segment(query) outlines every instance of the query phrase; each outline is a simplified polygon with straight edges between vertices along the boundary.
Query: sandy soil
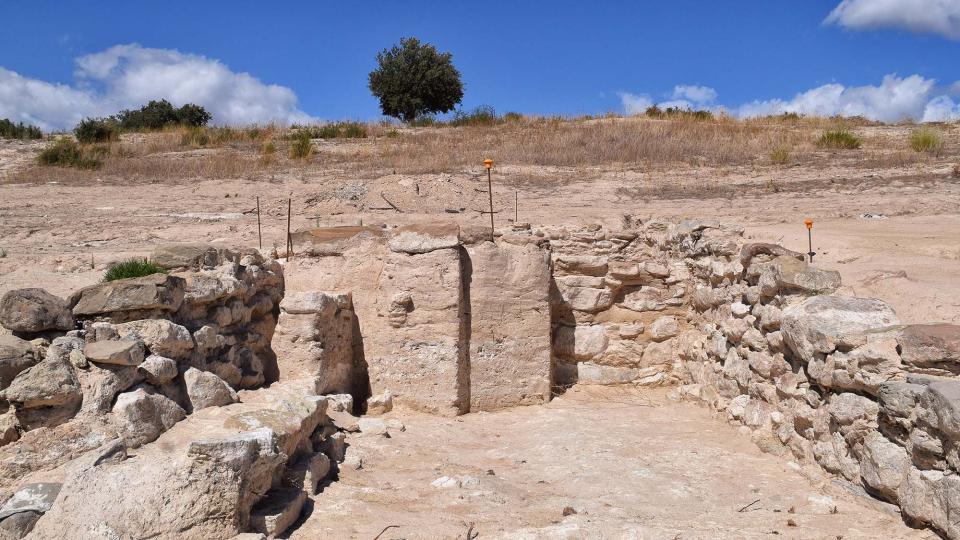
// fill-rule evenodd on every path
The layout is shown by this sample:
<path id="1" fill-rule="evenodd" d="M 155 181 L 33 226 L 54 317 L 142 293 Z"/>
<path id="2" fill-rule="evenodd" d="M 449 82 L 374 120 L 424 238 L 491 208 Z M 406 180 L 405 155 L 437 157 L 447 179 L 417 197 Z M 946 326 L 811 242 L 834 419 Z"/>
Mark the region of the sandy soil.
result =
<path id="1" fill-rule="evenodd" d="M 772 167 L 687 168 L 656 172 L 504 166 L 494 177 L 498 223 L 505 225 L 513 218 L 515 201 L 519 198 L 519 220 L 538 225 L 571 225 L 596 222 L 619 228 L 624 218 L 715 218 L 743 224 L 748 238 L 782 242 L 789 248 L 808 251 L 804 218 L 814 218 L 814 261 L 841 271 L 848 291 L 889 301 L 905 322 L 960 322 L 960 288 L 948 286 L 960 280 L 960 180 L 951 177 L 948 165 L 918 164 L 865 171 L 854 165 L 780 168 Z M 310 170 L 254 181 L 248 179 L 146 182 L 130 185 L 93 181 L 88 184 L 0 184 L 0 251 L 0 293 L 13 287 L 42 286 L 62 295 L 99 279 L 110 262 L 145 253 L 166 242 L 201 241 L 257 246 L 256 196 L 261 197 L 263 248 L 285 246 L 287 196 L 292 199 L 294 229 L 313 226 L 447 220 L 482 225 L 487 218 L 474 211 L 486 206 L 485 181 L 477 171 L 406 176 L 382 171 Z M 391 210 L 382 195 L 404 212 Z"/>
<path id="2" fill-rule="evenodd" d="M 390 438 L 358 434 L 349 436 L 348 460 L 341 466 L 340 478 L 308 503 L 308 512 L 289 537 L 295 539 L 332 538 L 374 538 L 383 530 L 382 539 L 467 538 L 469 529 L 480 538 L 545 539 L 562 538 L 736 539 L 751 538 L 934 538 L 931 532 L 910 529 L 882 503 L 818 476 L 810 476 L 795 463 L 760 452 L 748 438 L 693 404 L 668 402 L 662 390 L 638 390 L 623 388 L 576 388 L 546 405 L 444 419 L 408 412 L 390 413 L 404 422 L 406 431 L 393 431 Z M 453 480 L 449 487 L 434 486 L 443 476 Z"/>

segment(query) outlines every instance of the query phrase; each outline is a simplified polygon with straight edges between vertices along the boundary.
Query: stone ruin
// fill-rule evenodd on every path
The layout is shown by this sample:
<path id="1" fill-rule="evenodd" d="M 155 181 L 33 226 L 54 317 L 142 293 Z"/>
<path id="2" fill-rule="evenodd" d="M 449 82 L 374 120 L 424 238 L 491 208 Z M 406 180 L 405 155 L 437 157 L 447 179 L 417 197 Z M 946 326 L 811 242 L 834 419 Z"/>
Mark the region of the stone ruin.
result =
<path id="1" fill-rule="evenodd" d="M 773 244 L 745 243 L 740 228 L 711 221 L 650 221 L 627 230 L 510 227 L 491 241 L 489 230 L 444 225 L 315 229 L 295 233 L 296 256 L 286 263 L 286 282 L 280 264 L 249 251 L 190 245 L 160 249 L 150 257 L 171 273 L 102 284 L 76 292 L 67 302 L 35 288 L 9 292 L 0 303 L 0 324 L 13 332 L 0 340 L 0 482 L 0 538 L 226 538 L 251 531 L 274 537 L 297 520 L 306 496 L 334 478 L 351 431 L 383 433 L 394 427 L 373 417 L 396 406 L 447 416 L 544 402 L 574 384 L 669 386 L 675 398 L 699 401 L 744 430 L 765 451 L 820 468 L 900 508 L 905 521 L 960 539 L 960 450 L 960 327 L 946 324 L 904 325 L 883 301 L 840 295 L 840 275 L 806 263 L 803 255 Z M 306 360 L 304 377 L 281 380 L 275 351 L 295 351 Z"/>

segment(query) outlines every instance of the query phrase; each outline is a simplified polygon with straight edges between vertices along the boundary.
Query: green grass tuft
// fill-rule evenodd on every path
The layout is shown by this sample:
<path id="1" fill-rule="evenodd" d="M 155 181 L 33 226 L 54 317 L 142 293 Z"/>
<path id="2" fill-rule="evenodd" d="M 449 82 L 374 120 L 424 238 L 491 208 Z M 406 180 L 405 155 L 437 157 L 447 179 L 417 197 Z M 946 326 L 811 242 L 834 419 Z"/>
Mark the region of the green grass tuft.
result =
<path id="1" fill-rule="evenodd" d="M 298 132 L 290 149 L 290 157 L 293 159 L 306 159 L 311 156 L 313 148 L 310 135 L 309 130 L 303 130 Z"/>
<path id="2" fill-rule="evenodd" d="M 101 167 L 103 159 L 109 151 L 109 147 L 99 146 L 92 146 L 88 147 L 79 145 L 71 139 L 64 137 L 60 137 L 41 151 L 37 158 L 39 164 L 46 166 L 72 167 L 82 169 L 95 169 Z"/>
<path id="3" fill-rule="evenodd" d="M 779 165 L 784 165 L 790 162 L 790 153 L 788 149 L 782 146 L 778 146 L 771 151 L 770 158 L 772 163 Z"/>
<path id="4" fill-rule="evenodd" d="M 123 279 L 141 277 L 159 273 L 166 273 L 165 269 L 157 265 L 150 262 L 144 258 L 133 258 L 111 265 L 103 279 L 104 282 L 108 282 Z"/>
<path id="5" fill-rule="evenodd" d="M 833 130 L 824 132 L 816 141 L 816 145 L 823 148 L 842 149 L 859 149 L 862 144 L 862 140 L 849 131 L 842 129 L 840 130 Z"/>
<path id="6" fill-rule="evenodd" d="M 930 128 L 922 127 L 912 131 L 908 139 L 910 148 L 917 152 L 939 153 L 944 144 L 943 139 L 939 132 Z"/>

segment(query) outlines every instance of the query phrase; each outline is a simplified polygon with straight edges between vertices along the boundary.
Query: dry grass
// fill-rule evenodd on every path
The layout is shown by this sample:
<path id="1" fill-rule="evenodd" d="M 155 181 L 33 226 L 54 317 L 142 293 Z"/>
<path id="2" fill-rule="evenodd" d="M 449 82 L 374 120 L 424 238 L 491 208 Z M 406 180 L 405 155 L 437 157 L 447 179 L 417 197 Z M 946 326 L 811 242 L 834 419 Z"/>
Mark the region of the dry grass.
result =
<path id="1" fill-rule="evenodd" d="M 488 127 L 449 128 L 429 131 L 383 143 L 378 159 L 382 166 L 410 171 L 435 172 L 477 165 L 486 157 L 495 156 L 498 162 L 522 165 L 567 166 L 576 167 L 633 163 L 655 164 L 732 165 L 751 163 L 760 156 L 768 156 L 771 148 L 813 149 L 806 130 L 782 125 L 767 125 L 723 119 L 704 121 L 689 119 L 651 120 L 639 118 L 615 118 L 583 121 L 565 121 L 554 119 L 536 119 Z"/>
<path id="2" fill-rule="evenodd" d="M 651 169 L 685 166 L 721 167 L 746 165 L 795 164 L 815 166 L 840 165 L 871 167 L 899 166 L 936 159 L 929 152 L 909 152 L 895 126 L 881 126 L 859 119 L 816 118 L 781 116 L 742 120 L 721 116 L 706 120 L 683 117 L 662 119 L 610 116 L 572 118 L 515 116 L 508 121 L 479 126 L 406 128 L 387 123 L 365 124 L 366 139 L 309 140 L 313 155 L 306 159 L 290 156 L 298 143 L 295 130 L 273 126 L 253 126 L 241 128 L 173 128 L 151 133 L 125 134 L 111 145 L 100 169 L 87 171 L 37 166 L 11 174 L 7 182 L 78 181 L 99 179 L 105 182 L 164 181 L 235 178 L 257 178 L 293 170 L 307 172 L 334 164 L 355 170 L 418 173 L 451 172 L 474 168 L 489 156 L 499 164 L 577 168 L 635 166 Z M 817 138 L 825 132 L 846 132 L 863 143 L 859 152 L 836 152 L 818 148 Z M 956 146 L 958 130 L 943 128 L 946 155 Z"/>

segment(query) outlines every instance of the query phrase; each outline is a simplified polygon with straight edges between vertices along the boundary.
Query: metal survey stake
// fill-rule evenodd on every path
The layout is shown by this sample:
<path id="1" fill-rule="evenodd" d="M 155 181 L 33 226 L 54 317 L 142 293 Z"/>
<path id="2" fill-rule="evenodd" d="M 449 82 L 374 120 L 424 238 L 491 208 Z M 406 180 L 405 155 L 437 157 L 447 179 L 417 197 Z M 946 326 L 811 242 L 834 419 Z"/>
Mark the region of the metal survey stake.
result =
<path id="1" fill-rule="evenodd" d="M 493 241 L 495 236 L 494 223 L 494 216 L 492 194 L 492 188 L 491 171 L 493 164 L 493 160 L 488 158 L 483 161 L 483 164 L 487 171 L 488 175 L 488 186 L 489 206 L 489 210 L 491 230 L 491 241 Z"/>
<path id="2" fill-rule="evenodd" d="M 804 223 L 808 231 L 808 250 L 809 248 L 808 254 L 811 264 L 815 253 L 812 249 L 812 237 L 813 219 L 805 219 Z"/>

